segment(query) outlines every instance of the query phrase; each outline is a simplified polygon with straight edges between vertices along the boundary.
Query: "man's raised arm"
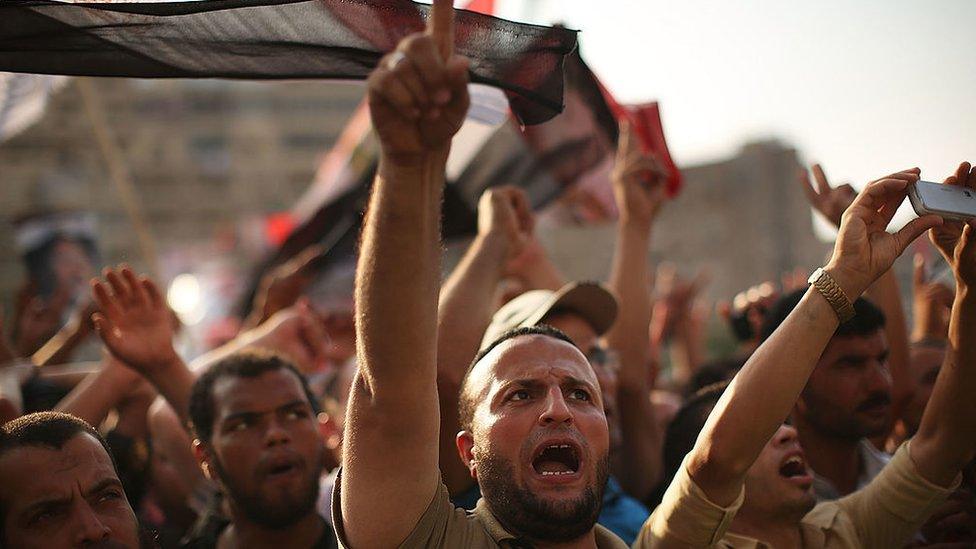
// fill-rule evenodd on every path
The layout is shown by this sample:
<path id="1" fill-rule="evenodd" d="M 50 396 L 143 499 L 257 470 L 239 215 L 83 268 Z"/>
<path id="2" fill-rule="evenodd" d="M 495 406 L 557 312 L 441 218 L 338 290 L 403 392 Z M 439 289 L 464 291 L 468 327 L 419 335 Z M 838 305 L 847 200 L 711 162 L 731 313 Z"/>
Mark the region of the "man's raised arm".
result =
<path id="1" fill-rule="evenodd" d="M 438 404 L 436 386 L 437 306 L 440 270 L 440 214 L 445 165 L 451 139 L 461 126 L 468 107 L 466 60 L 452 55 L 453 17 L 451 1 L 436 0 L 426 33 L 406 37 L 393 53 L 383 59 L 368 81 L 368 98 L 373 124 L 381 142 L 381 158 L 364 227 L 356 277 L 357 352 L 360 369 L 351 391 L 347 417 L 341 483 L 341 530 L 351 547 L 395 547 L 407 537 L 435 495 L 440 479 L 438 468 Z"/>
<path id="2" fill-rule="evenodd" d="M 976 219 L 967 223 L 949 222 L 932 230 L 930 236 L 951 267 L 956 279 L 956 292 L 949 323 L 949 344 L 946 356 L 916 436 L 912 439 L 910 451 L 919 473 L 927 480 L 940 486 L 949 486 L 962 468 L 976 456 L 976 339 L 976 289 Z M 955 175 L 947 179 L 946 183 L 976 189 L 976 169 L 963 162 Z"/>
<path id="3" fill-rule="evenodd" d="M 740 494 L 744 476 L 767 442 L 788 415 L 838 324 L 838 317 L 829 301 L 812 286 L 783 324 L 761 345 L 734 379 L 711 414 L 688 461 L 688 473 L 714 503 L 724 506 L 732 505 Z M 851 302 L 888 269 L 909 243 L 926 230 L 942 222 L 937 216 L 926 216 L 912 221 L 897 233 L 891 235 L 884 230 L 906 196 L 908 185 L 918 179 L 918 170 L 909 170 L 890 175 L 868 185 L 844 213 L 835 247 L 826 271 Z"/>

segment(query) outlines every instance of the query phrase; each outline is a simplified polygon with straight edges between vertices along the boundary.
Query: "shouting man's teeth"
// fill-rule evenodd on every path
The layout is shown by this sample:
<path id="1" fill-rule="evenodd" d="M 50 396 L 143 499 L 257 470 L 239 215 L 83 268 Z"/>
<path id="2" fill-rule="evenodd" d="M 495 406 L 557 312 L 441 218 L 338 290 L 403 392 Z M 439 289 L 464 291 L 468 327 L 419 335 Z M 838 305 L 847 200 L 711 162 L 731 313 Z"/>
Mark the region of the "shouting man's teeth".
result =
<path id="1" fill-rule="evenodd" d="M 543 476 L 548 476 L 571 475 L 578 471 L 580 463 L 577 451 L 573 446 L 566 444 L 553 444 L 544 448 L 533 461 L 533 466 L 538 473 Z"/>

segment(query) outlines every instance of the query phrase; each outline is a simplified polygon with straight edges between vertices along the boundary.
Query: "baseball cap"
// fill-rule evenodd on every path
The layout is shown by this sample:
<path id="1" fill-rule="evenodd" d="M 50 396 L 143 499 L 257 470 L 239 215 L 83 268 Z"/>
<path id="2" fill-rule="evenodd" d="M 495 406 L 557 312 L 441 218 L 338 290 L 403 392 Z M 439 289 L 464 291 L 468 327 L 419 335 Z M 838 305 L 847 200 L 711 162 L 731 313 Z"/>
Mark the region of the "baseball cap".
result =
<path id="1" fill-rule="evenodd" d="M 557 291 L 545 290 L 534 290 L 526 292 L 511 300 L 499 309 L 494 315 L 481 343 L 483 349 L 503 334 L 513 329 L 537 325 L 546 316 L 554 311 L 565 311 L 576 313 L 591 326 L 598 335 L 604 334 L 614 322 L 617 314 L 617 300 L 601 283 L 588 281 L 568 283 Z"/>

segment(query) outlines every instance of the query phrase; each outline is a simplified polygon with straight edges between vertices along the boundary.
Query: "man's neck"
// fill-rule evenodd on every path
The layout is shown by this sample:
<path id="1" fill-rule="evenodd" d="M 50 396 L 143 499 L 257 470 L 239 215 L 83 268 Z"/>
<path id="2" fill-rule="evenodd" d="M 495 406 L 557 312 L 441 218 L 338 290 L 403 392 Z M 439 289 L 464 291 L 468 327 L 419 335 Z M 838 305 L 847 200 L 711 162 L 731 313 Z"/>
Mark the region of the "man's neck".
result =
<path id="1" fill-rule="evenodd" d="M 862 467 L 860 451 L 860 440 L 851 440 L 829 435 L 819 430 L 795 414 L 794 417 L 800 442 L 809 465 L 817 475 L 826 479 L 831 483 L 842 497 L 856 490 Z"/>
<path id="2" fill-rule="evenodd" d="M 280 529 L 270 529 L 237 517 L 224 529 L 219 538 L 217 545 L 218 549 L 255 549 L 310 548 L 314 546 L 322 536 L 325 525 L 324 521 L 314 510 L 288 528 Z"/>

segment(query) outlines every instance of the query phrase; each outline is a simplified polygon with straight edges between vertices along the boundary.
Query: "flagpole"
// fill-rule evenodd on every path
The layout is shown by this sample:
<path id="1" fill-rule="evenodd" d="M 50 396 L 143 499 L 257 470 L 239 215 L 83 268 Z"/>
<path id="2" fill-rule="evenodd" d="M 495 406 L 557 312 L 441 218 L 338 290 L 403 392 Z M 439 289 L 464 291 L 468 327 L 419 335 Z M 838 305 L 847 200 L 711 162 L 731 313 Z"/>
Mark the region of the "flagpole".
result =
<path id="1" fill-rule="evenodd" d="M 153 277 L 158 279 L 160 273 L 156 243 L 148 227 L 144 212 L 139 201 L 128 166 L 108 123 L 102 103 L 95 90 L 90 78 L 78 78 L 77 83 L 88 117 L 92 124 L 96 142 L 108 172 L 109 178 L 116 189 L 135 232 L 142 257 Z"/>

